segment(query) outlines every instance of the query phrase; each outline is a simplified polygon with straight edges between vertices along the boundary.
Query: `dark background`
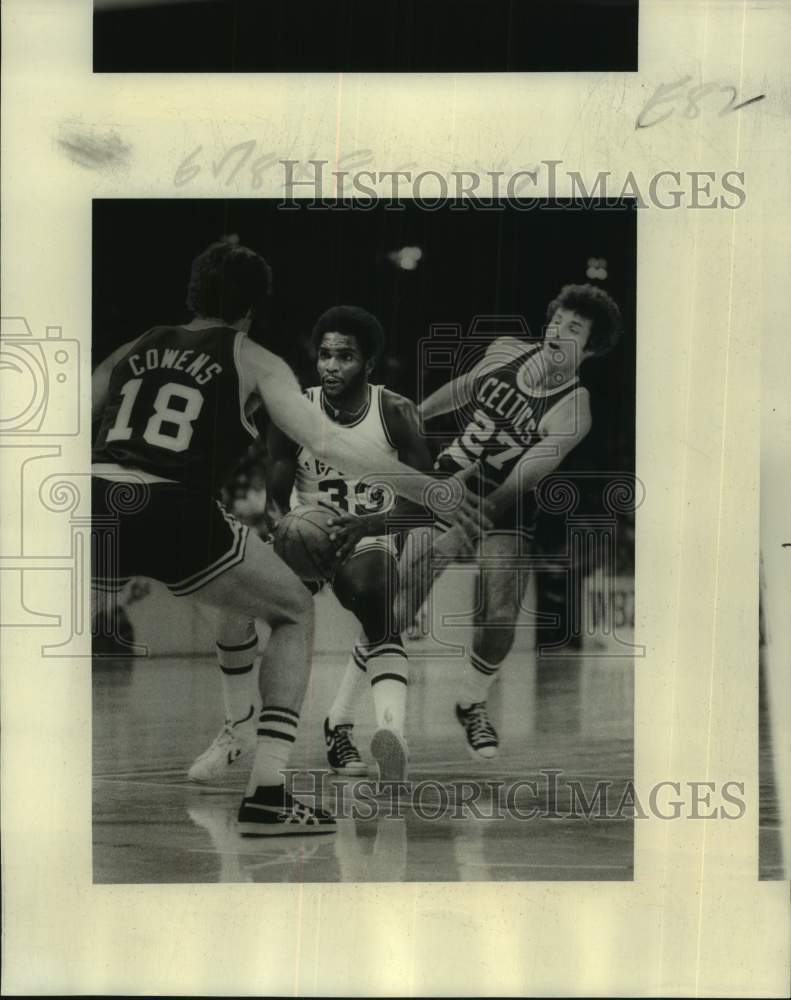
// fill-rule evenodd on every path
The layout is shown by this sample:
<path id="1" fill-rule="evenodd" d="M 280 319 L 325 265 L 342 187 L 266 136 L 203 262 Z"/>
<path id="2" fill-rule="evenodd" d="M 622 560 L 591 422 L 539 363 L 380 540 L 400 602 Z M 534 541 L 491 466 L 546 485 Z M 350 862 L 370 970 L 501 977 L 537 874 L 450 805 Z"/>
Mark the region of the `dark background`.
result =
<path id="1" fill-rule="evenodd" d="M 316 383 L 308 335 L 317 316 L 334 304 L 355 304 L 372 311 L 385 326 L 389 346 L 372 378 L 418 401 L 454 375 L 452 368 L 429 370 L 419 377 L 420 340 L 429 336 L 433 324 L 459 324 L 466 333 L 476 316 L 523 314 L 534 337 L 541 337 L 547 305 L 563 284 L 590 281 L 606 289 L 621 306 L 627 332 L 611 356 L 585 362 L 580 377 L 590 390 L 594 429 L 561 466 L 564 471 L 596 473 L 594 478 L 581 480 L 583 498 L 580 512 L 593 518 L 602 515 L 602 488 L 609 474 L 633 474 L 635 439 L 635 340 L 636 214 L 633 201 L 620 208 L 552 209 L 489 211 L 449 206 L 429 212 L 408 201 L 402 211 L 377 203 L 373 209 L 348 208 L 282 210 L 276 200 L 129 200 L 94 200 L 93 251 L 93 337 L 94 365 L 118 346 L 154 325 L 187 321 L 185 297 L 191 259 L 219 236 L 233 234 L 264 256 L 274 271 L 273 296 L 250 334 L 289 360 L 305 385 Z M 567 525 L 564 516 L 541 514 L 540 539 L 546 551 L 563 550 Z M 619 520 L 618 573 L 633 572 L 633 517 L 627 513 Z M 404 247 L 419 247 L 423 254 L 415 270 L 403 270 L 389 256 Z M 607 279 L 598 281 L 585 275 L 591 257 L 607 260 Z M 431 423 L 432 433 L 451 436 L 455 429 L 448 419 Z M 488 325 L 490 333 L 512 332 L 514 326 L 504 321 Z"/>
<path id="2" fill-rule="evenodd" d="M 578 462 L 594 469 L 633 470 L 634 420 L 636 215 L 631 202 L 620 209 L 537 209 L 530 211 L 444 208 L 429 212 L 409 201 L 401 211 L 378 203 L 373 209 L 347 208 L 282 210 L 276 200 L 95 200 L 94 204 L 93 309 L 95 361 L 154 324 L 187 320 L 184 303 L 191 259 L 212 241 L 231 233 L 265 257 L 274 271 L 273 294 L 265 314 L 260 316 L 252 335 L 285 357 L 306 383 L 313 377 L 308 335 L 317 317 L 333 304 L 356 304 L 379 317 L 388 335 L 388 349 L 373 378 L 412 398 L 421 398 L 417 380 L 419 344 L 435 324 L 459 324 L 466 333 L 477 315 L 524 315 L 533 336 L 541 337 L 546 306 L 564 283 L 589 281 L 605 288 L 622 308 L 627 334 L 612 356 L 587 362 L 581 373 L 591 392 L 595 432 L 575 452 Z M 401 269 L 389 256 L 405 246 L 421 248 L 422 256 L 414 271 Z M 423 396 L 454 375 L 450 368 L 426 371 L 422 385 Z M 585 277 L 590 257 L 607 259 L 607 280 Z M 494 332 L 512 332 L 515 324 L 493 323 Z"/>
<path id="3" fill-rule="evenodd" d="M 636 71 L 638 67 L 638 0 L 199 0 L 183 3 L 129 4 L 111 0 L 96 0 L 94 18 L 94 72 L 356 72 Z"/>

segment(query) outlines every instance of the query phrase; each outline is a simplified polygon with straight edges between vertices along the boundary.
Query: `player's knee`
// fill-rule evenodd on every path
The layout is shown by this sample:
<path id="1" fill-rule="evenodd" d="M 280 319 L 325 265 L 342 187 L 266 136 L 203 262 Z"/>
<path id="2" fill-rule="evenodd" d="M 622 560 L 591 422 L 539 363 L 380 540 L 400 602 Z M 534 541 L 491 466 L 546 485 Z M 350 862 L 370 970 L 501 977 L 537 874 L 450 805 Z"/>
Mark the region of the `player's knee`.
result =
<path id="1" fill-rule="evenodd" d="M 353 578 L 344 580 L 341 586 L 336 585 L 336 594 L 344 607 L 360 618 L 360 611 L 364 611 L 375 597 L 375 586 L 370 585 L 366 578 Z"/>
<path id="2" fill-rule="evenodd" d="M 234 615 L 228 613 L 220 616 L 216 632 L 216 641 L 223 646 L 237 646 L 249 643 L 256 635 L 256 630 L 254 620 L 248 616 Z"/>
<path id="3" fill-rule="evenodd" d="M 300 582 L 296 580 L 284 589 L 280 596 L 279 606 L 276 612 L 276 620 L 281 621 L 307 623 L 312 622 L 314 613 L 314 603 L 313 598 L 308 589 Z"/>

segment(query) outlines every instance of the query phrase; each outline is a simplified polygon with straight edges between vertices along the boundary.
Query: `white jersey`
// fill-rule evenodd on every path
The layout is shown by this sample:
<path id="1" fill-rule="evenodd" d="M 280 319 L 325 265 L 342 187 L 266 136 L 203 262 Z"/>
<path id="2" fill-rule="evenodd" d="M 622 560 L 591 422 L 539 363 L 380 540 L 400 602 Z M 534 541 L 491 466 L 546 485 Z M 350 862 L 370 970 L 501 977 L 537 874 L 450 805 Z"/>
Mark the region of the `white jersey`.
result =
<path id="1" fill-rule="evenodd" d="M 297 455 L 295 487 L 299 504 L 329 503 L 342 511 L 359 516 L 384 512 L 394 505 L 395 497 L 391 491 L 369 485 L 363 477 L 350 476 L 318 459 L 307 449 L 300 446 Z M 383 386 L 368 385 L 368 403 L 364 411 L 356 421 L 341 426 L 352 428 L 384 455 L 397 458 L 397 450 L 389 437 L 383 414 L 382 399 Z M 314 387 L 306 390 L 305 394 L 310 403 L 319 410 L 328 422 L 335 423 L 327 412 L 321 387 Z M 368 480 L 375 482 L 375 469 Z"/>

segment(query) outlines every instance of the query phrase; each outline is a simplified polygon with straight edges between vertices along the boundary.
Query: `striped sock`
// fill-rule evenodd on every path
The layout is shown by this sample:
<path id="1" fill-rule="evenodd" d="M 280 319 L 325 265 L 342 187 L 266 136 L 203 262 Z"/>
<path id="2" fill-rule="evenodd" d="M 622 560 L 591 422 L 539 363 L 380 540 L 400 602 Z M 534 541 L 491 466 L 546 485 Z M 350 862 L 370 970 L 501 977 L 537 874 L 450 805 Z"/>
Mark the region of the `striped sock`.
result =
<path id="1" fill-rule="evenodd" d="M 367 646 L 367 670 L 372 689 L 377 724 L 379 728 L 390 728 L 403 735 L 405 719 L 408 678 L 408 661 L 401 637 L 397 636 L 382 642 Z"/>
<path id="2" fill-rule="evenodd" d="M 258 699 L 257 678 L 253 668 L 257 653 L 258 641 L 254 626 L 251 622 L 249 635 L 240 644 L 228 645 L 217 642 L 216 649 L 222 680 L 222 688 L 226 721 L 232 725 L 252 719 L 255 711 L 255 705 Z"/>
<path id="3" fill-rule="evenodd" d="M 498 672 L 500 665 L 491 664 L 473 651 L 470 655 L 468 664 L 466 665 L 458 700 L 458 704 L 464 708 L 468 708 L 471 704 L 486 701 L 488 691 Z"/>
<path id="4" fill-rule="evenodd" d="M 299 719 L 299 714 L 291 709 L 274 706 L 265 706 L 259 716 L 257 731 L 258 742 L 248 785 L 248 794 L 254 794 L 258 786 L 282 785 L 284 780 L 281 772 L 287 767 L 296 736 Z"/>

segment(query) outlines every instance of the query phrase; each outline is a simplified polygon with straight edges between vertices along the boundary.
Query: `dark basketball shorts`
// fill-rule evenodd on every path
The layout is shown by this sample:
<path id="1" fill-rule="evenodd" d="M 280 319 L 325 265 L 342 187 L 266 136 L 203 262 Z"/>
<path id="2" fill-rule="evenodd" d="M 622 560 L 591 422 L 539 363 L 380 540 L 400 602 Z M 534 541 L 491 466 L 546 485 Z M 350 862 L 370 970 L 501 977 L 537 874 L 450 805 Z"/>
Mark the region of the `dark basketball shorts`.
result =
<path id="1" fill-rule="evenodd" d="M 527 541 L 531 541 L 535 538 L 538 509 L 534 490 L 520 495 L 514 505 L 495 520 L 488 534 L 519 534 Z M 461 467 L 451 458 L 446 455 L 440 455 L 436 462 L 434 467 L 436 471 L 454 475 L 462 471 Z M 475 492 L 477 479 L 474 475 L 467 484 Z"/>
<path id="2" fill-rule="evenodd" d="M 122 482 L 92 476 L 92 567 L 93 585 L 100 590 L 119 590 L 133 577 L 146 577 L 162 582 L 177 596 L 189 595 L 243 560 L 249 530 L 209 494 L 194 491 L 175 483 L 143 483 L 131 473 L 129 479 Z"/>

